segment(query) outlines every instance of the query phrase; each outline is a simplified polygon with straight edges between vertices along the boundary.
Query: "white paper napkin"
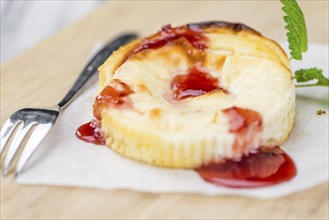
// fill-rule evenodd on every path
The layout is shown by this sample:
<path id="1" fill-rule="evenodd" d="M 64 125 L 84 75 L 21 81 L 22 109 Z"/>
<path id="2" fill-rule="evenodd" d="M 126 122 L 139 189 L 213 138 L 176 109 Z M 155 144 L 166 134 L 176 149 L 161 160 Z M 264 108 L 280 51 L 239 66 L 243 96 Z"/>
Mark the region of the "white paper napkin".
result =
<path id="1" fill-rule="evenodd" d="M 291 181 L 273 186 L 253 189 L 233 189 L 216 186 L 203 181 L 197 173 L 191 170 L 166 169 L 148 165 L 124 158 L 105 146 L 98 146 L 82 142 L 75 137 L 75 131 L 82 124 L 93 118 L 92 113 L 92 104 L 97 93 L 96 82 L 87 89 L 66 109 L 62 112 L 55 126 L 28 164 L 24 172 L 17 178 L 17 182 L 23 184 L 40 184 L 74 186 L 108 189 L 127 189 L 146 192 L 161 193 L 198 193 L 208 195 L 222 195 L 226 194 L 247 196 L 267 199 L 282 196 L 307 189 L 328 180 L 328 88 L 305 88 L 297 90 L 297 117 L 294 129 L 289 139 L 283 146 L 296 163 L 298 173 Z M 294 69 L 312 67 L 322 68 L 327 75 L 328 71 L 328 45 L 311 44 L 308 53 L 304 55 L 303 62 L 293 62 Z M 326 115 L 317 115 L 318 108 L 327 111 Z"/>

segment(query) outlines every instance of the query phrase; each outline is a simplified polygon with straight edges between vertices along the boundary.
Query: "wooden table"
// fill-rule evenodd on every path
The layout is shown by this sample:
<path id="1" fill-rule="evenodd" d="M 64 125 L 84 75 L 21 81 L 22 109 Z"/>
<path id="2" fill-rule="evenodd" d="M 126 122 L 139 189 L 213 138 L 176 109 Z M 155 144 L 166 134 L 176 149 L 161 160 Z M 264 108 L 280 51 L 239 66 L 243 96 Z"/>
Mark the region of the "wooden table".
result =
<path id="1" fill-rule="evenodd" d="M 285 33 L 280 3 L 276 1 L 207 1 L 202 2 L 192 1 L 148 1 L 142 2 L 126 1 L 122 2 L 114 1 L 100 6 L 97 10 L 80 21 L 56 34 L 12 60 L 1 66 L 1 125 L 12 112 L 22 107 L 37 106 L 49 106 L 64 95 L 86 61 L 91 49 L 96 42 L 103 42 L 125 31 L 137 31 L 144 35 L 150 34 L 156 31 L 163 25 L 169 23 L 176 25 L 197 21 L 214 20 L 241 21 L 253 27 L 274 40 L 281 41 L 285 39 Z M 23 219 L 82 219 L 112 218 L 141 219 L 234 219 L 238 218 L 249 219 L 304 219 L 308 218 L 321 219 L 328 219 L 328 183 L 321 184 L 309 190 L 279 199 L 267 200 L 260 200 L 234 196 L 222 196 L 210 197 L 198 195 L 172 194 L 155 194 L 118 190 L 110 191 L 69 187 L 37 186 L 22 186 L 15 183 L 13 177 L 1 178 L 1 219 L 8 219 L 18 218 Z M 303 10 L 308 26 L 309 39 L 311 42 L 328 43 L 328 1 L 303 1 L 299 3 Z"/>

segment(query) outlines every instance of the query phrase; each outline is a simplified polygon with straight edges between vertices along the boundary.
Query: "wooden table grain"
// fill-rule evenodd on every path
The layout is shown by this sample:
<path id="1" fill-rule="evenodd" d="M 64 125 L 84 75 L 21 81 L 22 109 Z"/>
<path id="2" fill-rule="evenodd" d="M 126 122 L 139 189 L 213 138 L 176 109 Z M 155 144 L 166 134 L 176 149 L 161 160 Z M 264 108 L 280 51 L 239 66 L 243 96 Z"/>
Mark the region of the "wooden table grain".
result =
<path id="1" fill-rule="evenodd" d="M 210 20 L 240 21 L 246 23 L 274 40 L 281 41 L 285 39 L 285 32 L 280 3 L 276 1 L 140 1 L 115 1 L 106 3 L 85 18 L 61 31 L 28 50 L 19 56 L 1 65 L 1 125 L 12 112 L 22 107 L 45 106 L 51 105 L 61 98 L 68 89 L 87 60 L 91 49 L 96 42 L 103 42 L 125 31 L 137 31 L 144 36 L 156 31 L 163 25 L 169 23 L 176 25 L 192 22 Z M 194 194 L 158 194 L 144 193 L 125 190 L 100 190 L 74 187 L 36 186 L 25 186 L 16 184 L 13 177 L 9 176 L 5 178 L 1 177 L 1 219 L 328 219 L 328 182 L 319 185 L 311 189 L 285 197 L 271 200 L 261 200 L 235 196 L 217 196 L 211 197 Z M 304 12 L 308 28 L 310 42 L 328 43 L 328 1 L 301 1 L 300 5 Z"/>

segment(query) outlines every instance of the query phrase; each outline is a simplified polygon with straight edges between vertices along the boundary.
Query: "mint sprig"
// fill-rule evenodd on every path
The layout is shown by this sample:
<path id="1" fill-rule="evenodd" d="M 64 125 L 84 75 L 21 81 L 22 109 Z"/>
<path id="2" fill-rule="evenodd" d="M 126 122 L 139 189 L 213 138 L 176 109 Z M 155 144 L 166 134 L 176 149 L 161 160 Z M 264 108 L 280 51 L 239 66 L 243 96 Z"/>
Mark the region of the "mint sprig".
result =
<path id="1" fill-rule="evenodd" d="M 316 86 L 329 86 L 329 79 L 323 76 L 322 71 L 323 70 L 315 68 L 312 68 L 308 69 L 301 69 L 296 71 L 295 74 L 295 78 L 298 83 L 303 83 L 308 82 L 312 80 L 316 80 L 316 82 L 312 84 L 299 84 L 295 86 L 299 87 Z"/>
<path id="2" fill-rule="evenodd" d="M 302 60 L 302 53 L 307 51 L 308 47 L 308 42 L 307 31 L 304 16 L 299 6 L 295 0 L 280 0 L 283 6 L 282 9 L 286 14 L 283 19 L 286 23 L 287 35 L 289 45 L 290 53 L 293 59 L 298 60 Z M 322 74 L 322 70 L 315 68 L 308 69 L 301 69 L 296 71 L 294 75 L 294 79 L 296 79 L 297 83 L 304 83 L 302 84 L 297 84 L 296 87 L 319 86 L 324 86 L 329 87 L 329 79 Z M 316 80 L 316 83 L 312 84 L 304 84 L 312 80 Z"/>
<path id="3" fill-rule="evenodd" d="M 307 31 L 304 16 L 296 1 L 294 0 L 280 0 L 283 5 L 282 10 L 287 14 L 283 18 L 286 23 L 287 35 L 289 46 L 290 51 L 290 55 L 295 59 L 297 60 L 301 60 L 302 58 L 302 52 L 306 52 L 307 50 L 307 42 L 308 44 Z"/>

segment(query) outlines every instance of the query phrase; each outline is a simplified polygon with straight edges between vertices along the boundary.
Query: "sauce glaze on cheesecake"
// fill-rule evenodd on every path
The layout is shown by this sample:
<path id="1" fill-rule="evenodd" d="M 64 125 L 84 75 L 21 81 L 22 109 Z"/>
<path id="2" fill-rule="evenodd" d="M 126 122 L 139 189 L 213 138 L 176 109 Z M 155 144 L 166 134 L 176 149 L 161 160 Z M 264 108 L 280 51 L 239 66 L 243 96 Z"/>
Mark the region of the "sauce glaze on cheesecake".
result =
<path id="1" fill-rule="evenodd" d="M 220 22 L 206 22 L 186 25 L 174 28 L 169 25 L 163 27 L 161 31 L 144 39 L 134 41 L 113 53 L 100 69 L 100 94 L 96 99 L 94 106 L 95 117 L 101 121 L 102 131 L 106 139 L 106 144 L 115 151 L 129 158 L 159 166 L 178 168 L 198 169 L 210 164 L 246 158 L 262 146 L 268 149 L 274 149 L 286 140 L 293 126 L 295 110 L 295 89 L 291 79 L 290 65 L 287 56 L 278 44 L 243 24 Z"/>

